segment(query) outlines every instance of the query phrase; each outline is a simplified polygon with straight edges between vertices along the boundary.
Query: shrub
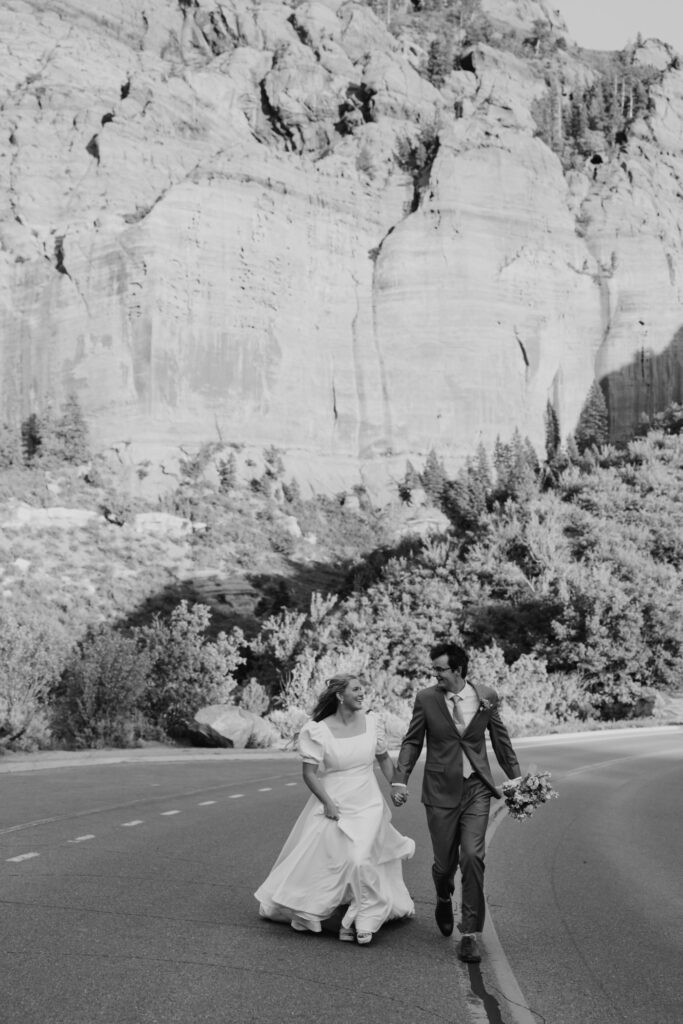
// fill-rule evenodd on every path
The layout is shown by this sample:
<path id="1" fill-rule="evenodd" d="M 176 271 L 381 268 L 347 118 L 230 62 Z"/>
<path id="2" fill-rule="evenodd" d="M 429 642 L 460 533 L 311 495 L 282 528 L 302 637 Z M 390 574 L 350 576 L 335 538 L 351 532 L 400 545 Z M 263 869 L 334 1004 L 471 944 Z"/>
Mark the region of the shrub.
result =
<path id="1" fill-rule="evenodd" d="M 5 424 L 0 423 L 0 470 L 4 470 L 22 465 L 23 461 L 21 446 L 21 439 L 19 431 L 13 429 Z"/>
<path id="2" fill-rule="evenodd" d="M 314 591 L 311 597 L 308 613 L 284 608 L 265 620 L 258 635 L 249 645 L 251 653 L 255 657 L 261 678 L 265 679 L 277 695 L 276 700 L 280 707 L 310 709 L 325 681 L 337 672 L 352 670 L 344 653 L 336 650 L 330 629 L 329 613 L 336 603 L 336 598 L 323 596 Z M 357 670 L 359 666 L 356 659 L 353 670 Z"/>
<path id="3" fill-rule="evenodd" d="M 24 460 L 28 465 L 36 458 L 48 465 L 57 463 L 78 464 L 86 462 L 90 459 L 90 445 L 88 429 L 77 396 L 72 392 L 62 406 L 61 415 L 57 416 L 50 404 L 40 416 L 33 412 L 23 423 L 21 429 Z"/>
<path id="4" fill-rule="evenodd" d="M 388 564 L 380 580 L 364 591 L 350 597 L 343 603 L 337 626 L 336 639 L 340 646 L 353 647 L 365 653 L 369 664 L 376 670 L 382 669 L 400 676 L 404 681 L 405 695 L 409 695 L 417 682 L 425 677 L 429 668 L 428 651 L 432 644 L 452 633 L 462 608 L 457 588 L 447 572 L 438 573 L 425 562 L 410 565 L 405 558 L 396 558 Z"/>
<path id="5" fill-rule="evenodd" d="M 54 703 L 53 729 L 56 737 L 71 748 L 125 747 L 133 745 L 140 737 L 144 724 L 139 710 L 148 681 L 150 662 L 148 654 L 139 650 L 135 640 L 107 627 L 101 627 L 82 642 L 67 664 Z"/>
<path id="6" fill-rule="evenodd" d="M 270 704 L 270 700 L 267 689 L 259 683 L 256 679 L 251 678 L 243 688 L 240 694 L 239 701 L 240 706 L 246 710 L 258 715 L 263 715 L 267 711 Z"/>
<path id="7" fill-rule="evenodd" d="M 180 458 L 178 465 L 180 480 L 185 483 L 195 484 L 199 482 L 206 469 L 220 448 L 220 445 L 214 442 L 208 442 L 201 445 L 195 453 L 189 453 L 181 448 L 186 458 Z"/>
<path id="8" fill-rule="evenodd" d="M 200 707 L 216 703 L 229 703 L 231 695 L 237 684 L 235 672 L 244 659 L 240 652 L 244 642 L 243 632 L 235 626 L 228 635 L 221 631 L 213 642 L 207 635 L 212 613 L 206 606 L 198 604 L 190 607 L 186 601 L 181 601 L 166 619 L 156 614 L 150 625 L 135 629 L 136 638 L 150 658 L 150 683 L 145 697 L 144 706 L 151 718 L 165 728 L 192 717 Z"/>
<path id="9" fill-rule="evenodd" d="M 292 705 L 291 707 L 271 711 L 267 719 L 275 728 L 284 742 L 284 749 L 295 749 L 299 733 L 302 727 L 309 718 L 309 711 Z"/>
<path id="10" fill-rule="evenodd" d="M 510 665 L 506 663 L 502 650 L 494 643 L 482 650 L 473 651 L 471 655 L 469 677 L 472 681 L 494 686 L 502 700 L 502 715 L 512 734 L 550 727 L 576 717 L 586 718 L 594 716 L 594 710 L 583 679 L 576 674 L 558 675 L 548 675 L 546 663 L 534 656 L 523 655 Z"/>
<path id="11" fill-rule="evenodd" d="M 0 745 L 15 744 L 28 733 L 32 724 L 44 711 L 50 691 L 58 681 L 68 654 L 69 644 L 65 630 L 43 610 L 40 614 L 26 611 L 21 617 L 3 603 L 0 606 Z"/>
<path id="12" fill-rule="evenodd" d="M 447 36 L 441 36 L 432 40 L 429 46 L 428 56 L 425 71 L 426 78 L 436 87 L 440 89 L 454 66 L 454 52 L 452 39 Z"/>
<path id="13" fill-rule="evenodd" d="M 578 720 L 584 720 L 596 717 L 596 709 L 589 696 L 587 690 L 586 682 L 579 673 L 550 673 L 549 678 L 552 685 L 551 697 L 546 707 L 553 721 L 560 724 Z"/>
<path id="14" fill-rule="evenodd" d="M 119 526 L 123 526 L 133 518 L 134 514 L 135 504 L 131 497 L 124 492 L 118 492 L 110 489 L 105 495 L 99 506 L 99 511 L 109 523 Z"/>

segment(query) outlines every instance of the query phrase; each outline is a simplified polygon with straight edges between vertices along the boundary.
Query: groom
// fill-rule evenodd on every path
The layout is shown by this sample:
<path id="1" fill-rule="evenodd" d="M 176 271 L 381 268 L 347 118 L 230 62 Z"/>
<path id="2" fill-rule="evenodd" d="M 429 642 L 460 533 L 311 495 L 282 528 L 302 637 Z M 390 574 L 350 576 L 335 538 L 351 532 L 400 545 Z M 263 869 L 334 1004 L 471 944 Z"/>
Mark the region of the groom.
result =
<path id="1" fill-rule="evenodd" d="M 493 781 L 487 755 L 485 735 L 488 730 L 496 760 L 510 779 L 520 776 L 520 768 L 507 730 L 498 713 L 499 698 L 495 690 L 483 684 L 476 687 L 466 681 L 468 657 L 464 648 L 452 643 L 444 643 L 431 648 L 430 657 L 437 684 L 422 690 L 416 696 L 412 718 L 400 749 L 392 792 L 393 803 L 400 807 L 408 797 L 407 781 L 426 741 L 427 747 L 422 792 L 433 849 L 434 862 L 432 868 L 437 898 L 435 918 L 442 935 L 451 935 L 454 923 L 451 896 L 454 890 L 454 875 L 459 864 L 462 878 L 462 919 L 458 927 L 462 934 L 457 954 L 465 962 L 479 962 L 481 958 L 477 938 L 483 927 L 485 911 L 484 882 L 485 839 L 491 796 L 502 797 Z"/>

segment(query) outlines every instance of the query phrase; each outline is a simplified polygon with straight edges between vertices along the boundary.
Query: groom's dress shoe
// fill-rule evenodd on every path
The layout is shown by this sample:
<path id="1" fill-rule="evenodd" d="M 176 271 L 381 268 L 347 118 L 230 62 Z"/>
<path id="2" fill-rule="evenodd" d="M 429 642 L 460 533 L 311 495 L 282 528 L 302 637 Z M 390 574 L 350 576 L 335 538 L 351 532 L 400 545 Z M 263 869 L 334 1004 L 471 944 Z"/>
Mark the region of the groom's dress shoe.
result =
<path id="1" fill-rule="evenodd" d="M 472 963 L 478 963 L 482 959 L 478 944 L 475 937 L 470 935 L 464 935 L 460 942 L 458 950 L 458 956 L 462 961 Z"/>
<path id="2" fill-rule="evenodd" d="M 452 904 L 450 899 L 446 899 L 438 898 L 435 910 L 435 920 L 441 932 L 444 936 L 449 936 L 453 933 L 454 920 Z"/>

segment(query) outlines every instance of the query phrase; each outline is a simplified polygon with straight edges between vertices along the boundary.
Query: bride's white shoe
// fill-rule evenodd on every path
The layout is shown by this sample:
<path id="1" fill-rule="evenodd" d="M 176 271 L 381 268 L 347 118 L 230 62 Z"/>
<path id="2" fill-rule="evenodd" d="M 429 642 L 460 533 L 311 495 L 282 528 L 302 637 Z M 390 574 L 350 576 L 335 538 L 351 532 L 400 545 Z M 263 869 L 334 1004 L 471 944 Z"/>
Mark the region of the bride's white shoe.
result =
<path id="1" fill-rule="evenodd" d="M 356 932 L 356 940 L 359 945 L 368 945 L 371 941 L 373 936 L 373 932 Z"/>
<path id="2" fill-rule="evenodd" d="M 355 933 L 353 928 L 351 927 L 348 928 L 341 926 L 339 930 L 339 937 L 340 941 L 351 942 L 355 941 Z"/>

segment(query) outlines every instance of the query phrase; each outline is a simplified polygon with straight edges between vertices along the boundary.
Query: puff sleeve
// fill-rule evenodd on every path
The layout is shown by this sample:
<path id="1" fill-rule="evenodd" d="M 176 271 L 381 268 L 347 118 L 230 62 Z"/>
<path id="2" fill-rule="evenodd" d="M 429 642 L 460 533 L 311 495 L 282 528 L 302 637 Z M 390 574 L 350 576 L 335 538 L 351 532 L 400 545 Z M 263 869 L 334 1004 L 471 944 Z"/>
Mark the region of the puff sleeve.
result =
<path id="1" fill-rule="evenodd" d="M 384 720 L 376 714 L 374 712 L 372 716 L 375 722 L 376 737 L 375 756 L 382 755 L 388 753 L 388 749 L 386 737 L 386 733 Z"/>
<path id="2" fill-rule="evenodd" d="M 298 743 L 298 751 L 302 761 L 313 764 L 318 765 L 322 763 L 324 758 L 324 747 L 321 727 L 319 722 L 309 721 L 302 728 L 299 734 Z"/>

